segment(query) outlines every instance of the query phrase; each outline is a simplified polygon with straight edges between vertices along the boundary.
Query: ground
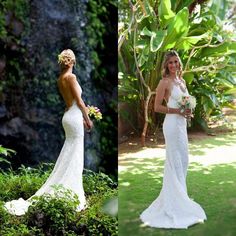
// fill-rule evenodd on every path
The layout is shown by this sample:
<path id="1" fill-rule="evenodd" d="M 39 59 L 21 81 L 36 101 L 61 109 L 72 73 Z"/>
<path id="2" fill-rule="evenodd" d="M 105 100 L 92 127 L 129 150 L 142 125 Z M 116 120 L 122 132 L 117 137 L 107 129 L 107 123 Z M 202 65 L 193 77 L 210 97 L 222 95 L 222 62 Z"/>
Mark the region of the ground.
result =
<path id="1" fill-rule="evenodd" d="M 189 230 L 167 230 L 145 227 L 139 219 L 140 214 L 158 195 L 160 191 L 162 183 L 164 159 L 165 159 L 165 148 L 163 136 L 159 133 L 158 140 L 154 137 L 147 137 L 146 147 L 140 146 L 140 138 L 133 135 L 129 137 L 127 141 L 119 145 L 119 236 L 137 235 L 143 235 L 147 236 L 152 235 L 191 235 L 195 236 L 208 235 L 236 235 L 236 228 L 235 224 L 236 214 L 236 124 L 236 112 L 231 110 L 225 109 L 227 123 L 221 121 L 215 123 L 211 123 L 211 135 L 202 132 L 196 131 L 189 132 L 189 166 L 187 179 L 188 195 L 202 205 L 207 215 L 207 221 L 203 224 L 199 224 L 189 228 Z"/>

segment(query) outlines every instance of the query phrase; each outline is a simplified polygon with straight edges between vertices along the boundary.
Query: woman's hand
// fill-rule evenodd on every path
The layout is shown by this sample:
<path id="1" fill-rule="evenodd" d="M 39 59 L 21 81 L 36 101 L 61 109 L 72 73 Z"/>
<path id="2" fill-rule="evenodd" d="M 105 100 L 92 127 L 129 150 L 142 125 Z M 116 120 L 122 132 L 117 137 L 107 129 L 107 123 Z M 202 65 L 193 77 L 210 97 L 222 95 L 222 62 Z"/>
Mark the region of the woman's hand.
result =
<path id="1" fill-rule="evenodd" d="M 90 129 L 89 128 L 85 120 L 83 120 L 83 123 L 86 130 Z"/>
<path id="2" fill-rule="evenodd" d="M 190 109 L 185 109 L 181 108 L 183 109 L 179 109 L 179 114 L 186 118 L 193 117 L 192 110 Z"/>
<path id="3" fill-rule="evenodd" d="M 89 131 L 90 130 L 93 128 L 93 123 L 90 119 L 86 122 L 86 127 L 87 125 Z"/>
<path id="4" fill-rule="evenodd" d="M 193 116 L 192 111 L 191 109 L 185 109 L 185 114 L 186 118 L 191 117 Z"/>
<path id="5" fill-rule="evenodd" d="M 90 131 L 93 127 L 93 122 L 90 120 L 86 122 L 87 121 L 83 120 L 84 126 L 86 129 L 86 130 Z"/>
<path id="6" fill-rule="evenodd" d="M 89 109 L 86 105 L 85 109 L 87 114 L 89 114 Z"/>

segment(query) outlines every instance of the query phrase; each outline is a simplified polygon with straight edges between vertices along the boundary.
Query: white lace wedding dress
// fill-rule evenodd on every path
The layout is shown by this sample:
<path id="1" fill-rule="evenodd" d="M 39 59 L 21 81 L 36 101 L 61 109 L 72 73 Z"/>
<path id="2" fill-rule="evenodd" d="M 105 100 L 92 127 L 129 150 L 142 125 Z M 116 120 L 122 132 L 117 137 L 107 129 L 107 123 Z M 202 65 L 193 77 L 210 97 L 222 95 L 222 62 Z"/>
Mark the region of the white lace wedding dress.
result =
<path id="1" fill-rule="evenodd" d="M 163 126 L 163 130 L 165 139 L 166 151 L 166 157 L 164 170 L 163 185 L 160 194 L 157 198 L 140 216 L 141 220 L 148 226 L 160 228 L 187 228 L 194 224 L 202 222 L 206 219 L 205 213 L 201 206 L 188 197 L 186 185 L 186 179 L 188 163 L 188 142 L 186 124 L 186 119 L 178 114 L 166 114 Z M 170 98 L 167 105 L 171 108 L 178 108 L 177 101 L 183 95 L 188 95 L 188 92 L 183 93 L 178 85 L 173 85 Z"/>
<path id="2" fill-rule="evenodd" d="M 55 185 L 61 185 L 66 188 L 73 191 L 74 193 L 78 195 L 80 203 L 78 207 L 78 211 L 84 209 L 86 202 L 84 192 L 82 179 L 82 175 L 84 163 L 84 134 L 83 117 L 81 111 L 74 100 L 73 104 L 65 113 L 62 120 L 62 124 L 64 129 L 66 138 L 63 146 L 57 161 L 53 170 L 51 174 L 47 180 L 42 187 L 30 198 L 26 200 L 21 198 L 17 200 L 13 200 L 5 203 L 5 207 L 9 213 L 16 215 L 22 215 L 26 213 L 31 203 L 31 200 L 33 196 L 40 196 L 45 193 L 53 194 L 54 189 L 50 186 Z"/>

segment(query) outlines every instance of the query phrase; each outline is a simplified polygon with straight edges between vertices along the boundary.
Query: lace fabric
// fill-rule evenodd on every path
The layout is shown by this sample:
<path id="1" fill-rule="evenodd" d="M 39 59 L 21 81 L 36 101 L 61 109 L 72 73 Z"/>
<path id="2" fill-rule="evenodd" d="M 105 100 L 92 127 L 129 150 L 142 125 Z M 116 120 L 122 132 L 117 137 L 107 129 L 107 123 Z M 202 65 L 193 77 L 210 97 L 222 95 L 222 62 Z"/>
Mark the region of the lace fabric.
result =
<path id="1" fill-rule="evenodd" d="M 166 156 L 163 180 L 163 185 L 160 194 L 146 210 L 144 210 L 140 216 L 141 220 L 148 226 L 160 228 L 187 228 L 192 225 L 206 220 L 206 216 L 204 211 L 200 205 L 189 198 L 187 192 L 186 179 L 188 164 L 188 142 L 186 124 L 186 119 L 178 114 L 166 114 L 166 116 L 163 125 L 163 129 L 166 147 Z M 181 89 L 178 86 L 174 85 L 167 105 L 173 108 L 178 108 L 177 102 L 181 95 L 188 95 L 188 92 L 183 93 Z"/>
<path id="2" fill-rule="evenodd" d="M 62 123 L 65 133 L 66 138 L 63 146 L 53 170 L 49 177 L 42 187 L 31 197 L 29 199 L 25 200 L 22 198 L 5 203 L 5 207 L 9 213 L 16 215 L 22 215 L 26 213 L 31 203 L 31 200 L 33 196 L 40 196 L 46 193 L 53 194 L 54 188 L 51 186 L 60 184 L 64 187 L 71 190 L 78 195 L 80 203 L 78 207 L 79 211 L 85 208 L 86 202 L 84 192 L 82 179 L 82 175 L 84 164 L 84 133 L 83 118 L 81 110 L 78 107 L 75 101 L 74 101 L 72 106 L 65 112 L 62 119 Z"/>

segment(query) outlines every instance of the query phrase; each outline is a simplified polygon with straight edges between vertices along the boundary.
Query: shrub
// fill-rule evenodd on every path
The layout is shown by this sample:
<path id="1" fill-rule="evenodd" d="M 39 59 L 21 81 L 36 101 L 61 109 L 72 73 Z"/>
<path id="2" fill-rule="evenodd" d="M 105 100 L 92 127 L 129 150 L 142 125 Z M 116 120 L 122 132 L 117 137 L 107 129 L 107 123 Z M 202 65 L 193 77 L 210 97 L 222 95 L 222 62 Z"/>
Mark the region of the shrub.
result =
<path id="1" fill-rule="evenodd" d="M 86 169 L 84 176 L 84 184 L 88 208 L 80 212 L 76 211 L 79 202 L 78 198 L 69 191 L 60 186 L 55 186 L 55 195 L 45 194 L 39 197 L 34 197 L 33 202 L 28 211 L 25 215 L 19 217 L 10 215 L 3 207 L 4 202 L 0 201 L 0 236 L 21 236 L 23 235 L 36 236 L 46 235 L 51 236 L 64 235 L 68 236 L 85 235 L 117 235 L 118 227 L 117 217 L 113 217 L 103 211 L 104 203 L 117 196 L 117 183 L 112 181 L 110 177 L 102 173 L 95 173 Z M 31 168 L 26 168 L 23 166 L 17 171 L 0 172 L 0 199 L 8 200 L 17 199 L 23 195 L 29 197 L 37 190 L 46 179 L 50 173 L 51 169 L 46 172 L 42 166 L 37 169 Z"/>
<path id="2" fill-rule="evenodd" d="M 83 179 L 84 185 L 84 189 L 86 193 L 86 195 L 90 195 L 96 193 L 103 192 L 107 190 L 107 188 L 116 188 L 117 186 L 117 182 L 115 182 L 107 175 L 103 173 L 96 173 L 90 170 L 85 170 L 84 173 Z"/>
<path id="3" fill-rule="evenodd" d="M 34 202 L 29 208 L 28 213 L 27 211 L 26 217 L 30 226 L 35 226 L 42 229 L 45 233 L 53 235 L 62 234 L 66 232 L 69 228 L 69 225 L 76 220 L 76 216 L 77 214 L 76 209 L 79 204 L 78 197 L 69 190 L 64 189 L 62 186 L 59 185 L 54 187 L 54 195 L 47 194 L 37 197 L 33 197 Z"/>
<path id="4" fill-rule="evenodd" d="M 51 171 L 51 167 L 49 170 L 45 171 L 43 170 L 44 166 L 42 164 L 38 169 L 22 166 L 20 167 L 18 171 L 14 171 L 11 169 L 5 172 L 0 172 L 0 199 L 4 201 L 12 200 L 13 199 L 17 199 L 21 197 L 25 199 L 27 199 L 35 193 L 42 185 L 48 177 Z M 6 181 L 7 179 L 7 183 L 6 185 Z"/>
<path id="5" fill-rule="evenodd" d="M 41 230 L 34 227 L 29 227 L 28 229 L 28 226 L 24 224 L 21 224 L 17 225 L 12 225 L 3 229 L 1 232 L 1 236 L 37 236 L 44 236 L 44 235 Z"/>

